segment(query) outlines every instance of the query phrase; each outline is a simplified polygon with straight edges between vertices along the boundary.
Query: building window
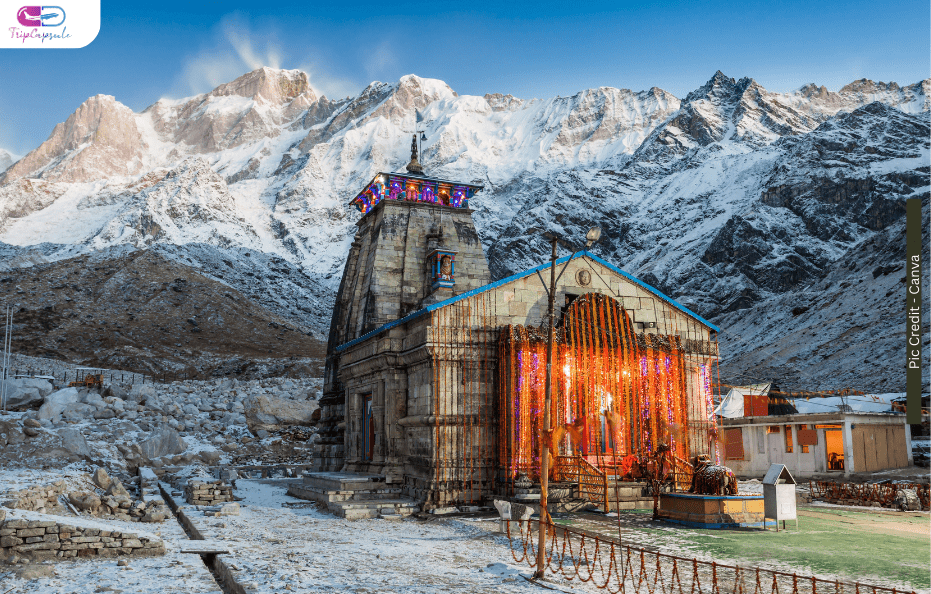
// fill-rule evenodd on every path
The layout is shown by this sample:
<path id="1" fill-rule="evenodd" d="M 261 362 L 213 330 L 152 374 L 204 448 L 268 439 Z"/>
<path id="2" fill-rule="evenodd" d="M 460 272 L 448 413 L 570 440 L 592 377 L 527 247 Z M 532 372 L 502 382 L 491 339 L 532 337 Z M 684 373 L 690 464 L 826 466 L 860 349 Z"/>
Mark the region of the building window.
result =
<path id="1" fill-rule="evenodd" d="M 793 453 L 793 446 L 792 425 L 785 425 L 785 453 Z"/>
<path id="2" fill-rule="evenodd" d="M 808 430 L 807 424 L 803 424 L 798 426 L 799 440 L 799 444 L 801 448 L 801 453 L 809 453 L 809 445 L 803 445 L 802 432 Z"/>
<path id="3" fill-rule="evenodd" d="M 772 434 L 781 432 L 780 431 L 780 426 L 768 426 L 767 431 L 768 434 Z"/>
<path id="4" fill-rule="evenodd" d="M 725 441 L 725 457 L 729 460 L 743 460 L 744 456 L 742 428 L 731 428 L 724 431 Z"/>

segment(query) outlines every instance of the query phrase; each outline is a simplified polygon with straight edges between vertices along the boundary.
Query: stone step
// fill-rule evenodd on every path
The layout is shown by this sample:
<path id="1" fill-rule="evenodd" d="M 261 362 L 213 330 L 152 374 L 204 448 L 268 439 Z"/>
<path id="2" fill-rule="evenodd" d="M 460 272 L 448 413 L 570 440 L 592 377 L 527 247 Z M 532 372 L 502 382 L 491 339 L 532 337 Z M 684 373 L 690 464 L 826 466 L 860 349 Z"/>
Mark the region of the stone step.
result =
<path id="1" fill-rule="evenodd" d="M 646 496 L 649 492 L 649 487 L 646 485 L 638 485 L 628 486 L 621 484 L 616 488 L 609 483 L 608 488 L 608 496 L 615 498 L 640 498 Z"/>
<path id="2" fill-rule="evenodd" d="M 386 486 L 385 477 L 381 475 L 352 473 L 328 472 L 310 472 L 303 475 L 303 483 L 306 488 L 312 488 L 324 491 L 349 491 L 378 489 Z"/>
<path id="3" fill-rule="evenodd" d="M 322 491 L 318 489 L 310 488 L 306 488 L 301 485 L 295 485 L 293 489 L 296 497 L 303 498 L 309 498 L 314 500 L 328 503 L 331 502 L 354 501 L 366 501 L 398 498 L 401 494 L 401 488 L 384 489 L 369 491 Z"/>
<path id="4" fill-rule="evenodd" d="M 611 502 L 611 511 L 637 509 L 653 509 L 653 500 L 651 496 L 647 498 L 640 498 L 621 500 L 615 500 Z"/>
<path id="5" fill-rule="evenodd" d="M 389 515 L 391 520 L 405 517 L 420 511 L 419 505 L 414 501 L 407 499 L 391 499 L 393 500 L 366 501 L 333 502 L 327 507 L 336 515 L 350 520 L 375 518 Z"/>

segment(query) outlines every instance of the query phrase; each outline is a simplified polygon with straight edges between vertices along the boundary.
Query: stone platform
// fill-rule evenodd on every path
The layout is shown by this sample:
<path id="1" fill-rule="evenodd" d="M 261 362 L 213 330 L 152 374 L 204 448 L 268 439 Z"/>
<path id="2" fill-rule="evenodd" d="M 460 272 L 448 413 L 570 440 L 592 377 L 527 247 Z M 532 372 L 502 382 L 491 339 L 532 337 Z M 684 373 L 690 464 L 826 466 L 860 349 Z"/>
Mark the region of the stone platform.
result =
<path id="1" fill-rule="evenodd" d="M 383 475 L 336 472 L 311 472 L 304 475 L 301 483 L 293 483 L 289 486 L 288 494 L 297 498 L 319 502 L 326 505 L 328 509 L 336 515 L 351 520 L 383 517 L 391 519 L 408 516 L 420 510 L 419 504 L 410 499 L 402 497 L 400 485 L 387 484 Z"/>
<path id="2" fill-rule="evenodd" d="M 619 481 L 615 484 L 614 475 L 608 475 L 607 479 L 608 491 L 608 498 L 610 503 L 611 511 L 638 509 L 652 509 L 653 505 L 653 499 L 648 484 L 644 482 Z"/>
<path id="3" fill-rule="evenodd" d="M 615 482 L 613 475 L 609 475 L 607 481 L 607 494 L 610 511 L 641 509 L 653 509 L 653 499 L 648 484 L 644 482 L 622 481 Z M 601 508 L 605 505 L 602 497 L 588 497 L 580 492 L 578 484 L 573 482 L 551 482 L 549 493 L 550 513 L 577 511 L 578 506 L 573 504 L 578 501 L 587 500 L 594 506 Z M 539 508 L 540 489 L 538 483 L 529 488 L 516 488 L 513 500 L 519 503 L 530 505 L 538 514 Z M 569 507 L 561 506 L 559 502 L 571 502 Z M 504 498 L 509 497 L 505 491 L 498 495 Z"/>
<path id="4" fill-rule="evenodd" d="M 660 495 L 659 508 L 659 517 L 666 521 L 696 528 L 720 529 L 750 527 L 764 527 L 764 499 L 762 495 L 750 494 L 740 494 L 733 496 L 717 496 L 680 493 L 665 493 Z M 775 526 L 775 521 L 768 521 L 765 526 Z"/>

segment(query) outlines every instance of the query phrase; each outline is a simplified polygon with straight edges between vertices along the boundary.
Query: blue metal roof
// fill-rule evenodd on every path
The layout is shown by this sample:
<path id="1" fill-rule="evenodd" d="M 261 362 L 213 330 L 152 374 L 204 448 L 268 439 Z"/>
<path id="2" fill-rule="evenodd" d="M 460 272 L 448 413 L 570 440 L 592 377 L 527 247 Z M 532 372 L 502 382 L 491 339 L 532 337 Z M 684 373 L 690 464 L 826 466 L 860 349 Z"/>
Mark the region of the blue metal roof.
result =
<path id="1" fill-rule="evenodd" d="M 451 298 L 426 307 L 371 331 L 358 338 L 338 346 L 335 350 L 339 352 L 357 344 L 373 336 L 399 325 L 404 324 L 430 312 L 465 299 L 502 286 L 511 282 L 547 269 L 551 266 L 550 261 L 502 279 L 466 292 Z M 716 333 L 721 329 L 665 294 L 588 251 L 584 250 L 575 254 L 558 259 L 556 263 L 560 265 L 572 259 L 587 257 L 619 274 L 705 325 Z"/>

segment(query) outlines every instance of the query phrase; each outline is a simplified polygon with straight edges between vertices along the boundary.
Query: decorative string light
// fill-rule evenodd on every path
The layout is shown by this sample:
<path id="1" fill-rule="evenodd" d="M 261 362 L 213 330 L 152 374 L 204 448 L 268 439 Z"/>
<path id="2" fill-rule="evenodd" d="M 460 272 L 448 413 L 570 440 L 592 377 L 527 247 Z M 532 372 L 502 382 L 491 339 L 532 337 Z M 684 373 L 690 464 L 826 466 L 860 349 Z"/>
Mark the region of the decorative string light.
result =
<path id="1" fill-rule="evenodd" d="M 579 430 L 578 439 L 560 439 L 555 455 L 571 455 L 578 453 L 598 459 L 601 466 L 612 465 L 614 460 L 628 460 L 624 467 L 631 470 L 630 455 L 644 461 L 660 442 L 669 445 L 673 456 L 684 460 L 695 454 L 690 448 L 703 451 L 711 437 L 706 420 L 710 384 L 705 364 L 700 367 L 702 389 L 689 394 L 683 345 L 678 336 L 636 333 L 627 311 L 615 300 L 602 294 L 592 293 L 574 300 L 567 310 L 555 338 L 554 353 L 557 372 L 554 376 L 552 415 L 555 424 L 564 423 Z M 510 480 L 522 471 L 533 477 L 539 473 L 540 420 L 545 394 L 545 359 L 547 332 L 545 327 L 513 325 L 503 328 L 500 334 L 500 426 L 504 432 L 499 440 L 499 461 Z M 699 412 L 699 418 L 690 418 L 690 411 Z M 697 444 L 690 441 L 700 436 Z"/>
<path id="2" fill-rule="evenodd" d="M 468 201 L 474 194 L 475 188 L 467 186 L 455 186 L 434 181 L 402 176 L 390 176 L 380 175 L 361 193 L 352 202 L 362 214 L 366 214 L 384 199 L 412 201 L 449 206 L 456 208 L 468 208 Z"/>

